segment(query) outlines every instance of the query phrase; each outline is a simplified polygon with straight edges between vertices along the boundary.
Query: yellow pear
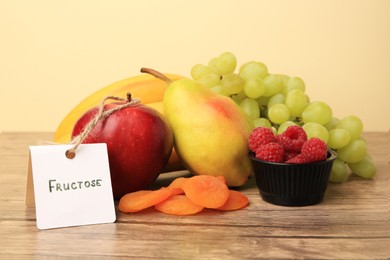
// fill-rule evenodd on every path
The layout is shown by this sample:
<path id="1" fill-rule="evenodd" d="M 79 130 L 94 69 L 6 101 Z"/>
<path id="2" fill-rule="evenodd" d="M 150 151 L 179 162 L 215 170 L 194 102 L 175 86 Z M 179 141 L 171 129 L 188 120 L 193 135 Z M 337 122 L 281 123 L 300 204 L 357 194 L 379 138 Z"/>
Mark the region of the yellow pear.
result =
<path id="1" fill-rule="evenodd" d="M 176 152 L 182 160 L 187 169 L 194 174 L 201 175 L 224 176 L 228 186 L 240 186 L 246 183 L 253 170 L 248 154 L 248 139 L 250 134 L 253 129 L 253 125 L 236 103 L 229 98 L 217 94 L 201 84 L 189 79 L 181 79 L 171 83 L 164 94 L 163 101 L 163 107 L 164 115 L 170 124 L 174 134 L 174 144 Z"/>

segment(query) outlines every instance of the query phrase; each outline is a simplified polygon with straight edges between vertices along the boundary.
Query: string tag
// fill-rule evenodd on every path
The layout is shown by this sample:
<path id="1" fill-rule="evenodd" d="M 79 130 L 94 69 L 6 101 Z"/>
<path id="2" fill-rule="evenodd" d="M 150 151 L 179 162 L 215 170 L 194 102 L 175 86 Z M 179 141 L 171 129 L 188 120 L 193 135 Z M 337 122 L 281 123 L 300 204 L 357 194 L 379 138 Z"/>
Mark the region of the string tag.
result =
<path id="1" fill-rule="evenodd" d="M 77 155 L 72 159 L 67 158 L 65 154 L 73 145 L 56 145 L 34 146 L 29 146 L 29 168 L 27 184 L 26 200 L 26 204 L 35 204 L 36 214 L 36 224 L 39 229 L 45 229 L 83 225 L 107 223 L 112 223 L 116 220 L 114 201 L 112 190 L 107 149 L 106 144 L 81 144 L 77 151 Z"/>

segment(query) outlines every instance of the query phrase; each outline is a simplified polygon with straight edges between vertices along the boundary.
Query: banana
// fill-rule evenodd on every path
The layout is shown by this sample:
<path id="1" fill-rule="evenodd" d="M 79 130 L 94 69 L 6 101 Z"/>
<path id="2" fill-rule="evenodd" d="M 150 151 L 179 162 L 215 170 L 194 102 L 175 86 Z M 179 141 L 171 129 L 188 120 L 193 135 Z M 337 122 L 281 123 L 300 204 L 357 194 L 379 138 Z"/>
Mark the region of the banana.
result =
<path id="1" fill-rule="evenodd" d="M 156 78 L 148 74 L 142 74 L 137 76 L 121 80 L 100 89 L 87 97 L 77 105 L 65 116 L 56 129 L 54 136 L 53 141 L 57 143 L 69 143 L 71 140 L 71 136 L 74 126 L 77 121 L 87 110 L 100 104 L 101 101 L 107 96 L 114 96 L 125 97 L 129 91 L 133 97 L 140 99 L 142 104 L 146 105 L 155 109 L 163 115 L 163 110 L 162 101 L 164 93 L 168 86 L 166 82 Z M 169 161 L 161 173 L 176 171 L 185 170 L 180 159 L 173 148 Z M 166 74 L 172 80 L 176 80 L 184 77 L 174 74 Z"/>
<path id="2" fill-rule="evenodd" d="M 57 143 L 69 143 L 71 139 L 71 134 L 76 121 L 89 109 L 100 104 L 104 97 L 112 95 L 113 96 L 125 97 L 129 91 L 133 97 L 141 99 L 141 103 L 146 104 L 154 102 L 158 102 L 162 100 L 165 91 L 168 86 L 167 83 L 152 76 L 147 74 L 143 74 L 136 76 L 121 80 L 102 88 L 94 93 L 87 97 L 72 109 L 63 119 L 58 126 L 55 132 L 53 141 Z M 182 78 L 180 75 L 168 74 L 168 77 L 173 80 Z"/>

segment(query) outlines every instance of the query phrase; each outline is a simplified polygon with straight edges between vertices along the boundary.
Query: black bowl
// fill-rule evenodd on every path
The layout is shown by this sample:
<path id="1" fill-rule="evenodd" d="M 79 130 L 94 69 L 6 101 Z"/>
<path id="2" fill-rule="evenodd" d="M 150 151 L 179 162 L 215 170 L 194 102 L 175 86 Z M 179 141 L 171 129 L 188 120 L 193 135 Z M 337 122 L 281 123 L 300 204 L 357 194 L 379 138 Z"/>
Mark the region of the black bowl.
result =
<path id="1" fill-rule="evenodd" d="M 277 205 L 290 206 L 306 206 L 320 203 L 323 199 L 329 180 L 329 178 L 333 163 L 337 157 L 335 152 L 330 149 L 326 160 L 317 162 L 301 164 L 295 164 L 277 163 L 269 162 L 257 159 L 252 152 L 249 155 L 254 169 L 256 182 L 260 195 L 264 201 Z"/>

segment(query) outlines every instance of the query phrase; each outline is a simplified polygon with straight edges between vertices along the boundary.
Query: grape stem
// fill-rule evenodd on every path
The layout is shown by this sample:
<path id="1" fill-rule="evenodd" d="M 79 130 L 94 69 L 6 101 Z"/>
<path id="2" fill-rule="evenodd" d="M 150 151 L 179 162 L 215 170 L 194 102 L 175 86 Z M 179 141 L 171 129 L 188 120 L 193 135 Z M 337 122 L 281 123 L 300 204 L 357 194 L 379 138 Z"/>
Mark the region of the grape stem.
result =
<path id="1" fill-rule="evenodd" d="M 168 83 L 168 84 L 172 83 L 172 80 L 167 77 L 163 74 L 158 71 L 155 70 L 150 68 L 141 68 L 140 72 L 142 73 L 146 73 L 151 75 Z"/>

